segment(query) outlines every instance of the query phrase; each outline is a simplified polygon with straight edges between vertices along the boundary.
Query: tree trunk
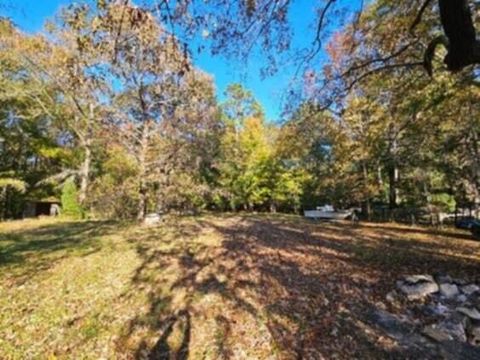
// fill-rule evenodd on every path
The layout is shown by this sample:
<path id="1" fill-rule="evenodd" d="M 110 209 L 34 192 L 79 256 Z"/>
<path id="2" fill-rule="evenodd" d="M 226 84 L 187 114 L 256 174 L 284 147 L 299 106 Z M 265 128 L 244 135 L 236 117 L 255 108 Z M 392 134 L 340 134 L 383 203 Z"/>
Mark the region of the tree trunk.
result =
<path id="1" fill-rule="evenodd" d="M 434 208 L 431 202 L 431 195 L 426 181 L 423 181 L 423 193 L 427 203 L 427 207 L 431 222 L 432 227 L 434 225 L 435 225 L 434 221 L 435 217 Z"/>
<path id="2" fill-rule="evenodd" d="M 364 183 L 365 203 L 366 210 L 368 222 L 369 221 L 371 220 L 371 210 L 370 195 L 368 185 L 368 171 L 365 160 L 364 162 L 363 160 L 362 165 Z"/>
<path id="3" fill-rule="evenodd" d="M 398 131 L 394 123 L 391 122 L 389 132 L 389 151 L 388 158 L 389 162 L 388 167 L 389 193 L 389 207 L 391 210 L 397 208 L 398 192 L 398 187 L 397 189 L 399 175 L 399 171 L 397 165 L 398 139 L 397 141 Z M 394 116 L 392 112 L 392 117 Z"/>
<path id="4" fill-rule="evenodd" d="M 472 171 L 473 179 L 474 201 L 474 205 L 475 217 L 479 217 L 480 197 L 480 152 L 478 144 L 479 144 L 479 138 L 476 130 L 473 125 L 470 130 L 471 134 L 471 139 L 472 149 L 471 154 L 473 155 L 472 160 Z"/>
<path id="5" fill-rule="evenodd" d="M 146 180 L 147 170 L 147 156 L 149 137 L 149 123 L 150 122 L 146 121 L 143 126 L 140 145 L 139 164 L 139 199 L 137 211 L 137 220 L 143 220 L 145 216 L 146 212 L 147 202 L 147 184 Z"/>
<path id="6" fill-rule="evenodd" d="M 80 171 L 80 182 L 79 199 L 79 203 L 83 206 L 85 203 L 87 197 L 87 193 L 89 184 L 89 179 L 91 163 L 91 139 L 86 139 L 83 145 L 84 151 L 84 159 Z"/>
<path id="7" fill-rule="evenodd" d="M 393 209 L 397 207 L 398 189 L 397 190 L 398 177 L 398 173 L 399 175 L 398 169 L 394 163 L 389 170 L 389 205 L 390 209 Z"/>
<path id="8" fill-rule="evenodd" d="M 7 213 L 7 206 L 8 208 L 7 199 L 7 186 L 3 186 L 5 187 L 1 188 L 0 198 L 0 202 L 1 202 L 3 206 L 2 206 L 0 214 L 0 220 L 2 220 L 6 219 Z"/>
<path id="9" fill-rule="evenodd" d="M 277 211 L 276 206 L 274 202 L 271 202 L 270 205 L 270 213 L 276 213 Z"/>
<path id="10" fill-rule="evenodd" d="M 81 145 L 83 149 L 84 153 L 84 159 L 81 167 L 79 176 L 80 180 L 79 203 L 83 207 L 87 198 L 87 194 L 88 190 L 90 173 L 92 154 L 91 149 L 93 133 L 92 129 L 94 118 L 94 108 L 93 104 L 89 104 L 89 112 L 87 122 L 87 128 L 84 137 L 80 139 Z"/>
<path id="11" fill-rule="evenodd" d="M 476 38 L 476 33 L 469 4 L 470 2 L 466 0 L 439 0 L 439 5 L 441 21 L 445 34 L 448 39 L 448 52 L 444 61 L 450 71 L 458 71 L 471 64 L 480 63 L 480 43 Z"/>
<path id="12" fill-rule="evenodd" d="M 382 201 L 386 201 L 387 196 L 386 195 L 382 173 L 382 169 L 380 165 L 378 165 L 377 168 L 377 179 L 378 185 L 380 189 L 382 198 Z"/>

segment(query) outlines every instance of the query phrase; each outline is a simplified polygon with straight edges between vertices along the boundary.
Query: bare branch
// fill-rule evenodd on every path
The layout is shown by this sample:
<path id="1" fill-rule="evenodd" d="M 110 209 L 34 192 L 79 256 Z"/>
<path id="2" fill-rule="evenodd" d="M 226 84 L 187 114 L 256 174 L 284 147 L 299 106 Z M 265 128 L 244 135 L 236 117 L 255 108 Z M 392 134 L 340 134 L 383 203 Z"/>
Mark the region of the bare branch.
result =
<path id="1" fill-rule="evenodd" d="M 423 14 L 432 1 L 433 0 L 425 0 L 425 1 L 419 11 L 415 19 L 411 25 L 409 29 L 410 32 L 413 32 L 415 28 L 421 21 Z"/>

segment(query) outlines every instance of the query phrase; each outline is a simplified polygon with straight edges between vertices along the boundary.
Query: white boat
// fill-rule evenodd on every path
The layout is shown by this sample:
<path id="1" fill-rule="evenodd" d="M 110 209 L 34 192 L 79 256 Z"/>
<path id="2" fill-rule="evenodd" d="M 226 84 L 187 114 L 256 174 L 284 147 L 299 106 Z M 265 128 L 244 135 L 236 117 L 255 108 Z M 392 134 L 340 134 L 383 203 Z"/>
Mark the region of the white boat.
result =
<path id="1" fill-rule="evenodd" d="M 326 219 L 343 220 L 349 218 L 353 213 L 356 209 L 340 210 L 336 210 L 330 205 L 324 205 L 326 206 L 317 207 L 316 210 L 305 210 L 303 215 L 307 218 L 314 219 Z"/>

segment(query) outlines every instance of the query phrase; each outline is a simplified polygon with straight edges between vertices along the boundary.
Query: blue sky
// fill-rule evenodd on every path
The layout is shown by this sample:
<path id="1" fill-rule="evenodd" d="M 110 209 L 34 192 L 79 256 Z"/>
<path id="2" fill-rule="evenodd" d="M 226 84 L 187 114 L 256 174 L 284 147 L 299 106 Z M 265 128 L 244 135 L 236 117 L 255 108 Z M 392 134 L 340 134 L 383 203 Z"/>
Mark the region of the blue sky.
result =
<path id="1" fill-rule="evenodd" d="M 265 109 L 267 119 L 271 121 L 279 120 L 281 109 L 281 98 L 297 68 L 292 64 L 286 64 L 273 76 L 263 79 L 260 75 L 260 69 L 266 63 L 260 54 L 251 57 L 247 64 L 219 57 L 213 57 L 205 52 L 199 55 L 195 55 L 195 63 L 200 68 L 214 76 L 219 100 L 223 100 L 223 93 L 228 84 L 234 82 L 239 82 L 252 91 Z M 41 30 L 45 21 L 53 16 L 62 5 L 68 4 L 70 0 L 16 0 L 10 2 L 14 4 L 14 9 L 7 10 L 8 14 L 20 28 L 28 32 L 36 32 Z M 309 27 L 313 19 L 313 12 L 314 2 L 307 0 L 296 0 L 291 9 L 290 20 L 296 30 L 293 40 L 293 44 L 298 47 L 305 46 L 312 40 L 312 31 Z"/>

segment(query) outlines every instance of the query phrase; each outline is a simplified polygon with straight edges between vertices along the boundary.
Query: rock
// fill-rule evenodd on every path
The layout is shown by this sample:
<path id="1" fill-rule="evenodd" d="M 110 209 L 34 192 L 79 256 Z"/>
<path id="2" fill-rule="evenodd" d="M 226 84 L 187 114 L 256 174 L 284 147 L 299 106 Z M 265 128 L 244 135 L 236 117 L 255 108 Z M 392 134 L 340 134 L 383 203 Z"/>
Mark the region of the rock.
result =
<path id="1" fill-rule="evenodd" d="M 423 334 L 439 342 L 455 340 L 457 341 L 466 342 L 467 338 L 463 324 L 449 319 L 448 320 L 444 320 L 436 324 L 430 325 L 424 328 L 422 331 Z"/>
<path id="2" fill-rule="evenodd" d="M 431 303 L 429 304 L 421 307 L 421 310 L 424 315 L 429 316 L 443 316 L 449 314 L 451 311 L 448 307 L 440 303 L 438 304 L 433 304 Z"/>
<path id="3" fill-rule="evenodd" d="M 454 283 L 460 286 L 467 285 L 468 283 L 469 282 L 463 279 L 455 278 L 452 279 L 453 283 Z"/>
<path id="4" fill-rule="evenodd" d="M 149 213 L 151 214 L 147 214 L 143 222 L 144 225 L 149 226 L 155 225 L 159 223 L 161 220 L 161 218 L 159 214 L 155 213 Z"/>
<path id="5" fill-rule="evenodd" d="M 403 282 L 401 281 L 397 282 L 398 288 L 406 295 L 409 300 L 415 300 L 420 299 L 428 295 L 433 293 L 438 292 L 439 288 L 437 284 L 430 275 L 414 275 L 405 277 Z"/>
<path id="6" fill-rule="evenodd" d="M 449 335 L 454 340 L 465 342 L 467 341 L 467 336 L 465 333 L 465 328 L 462 323 L 461 321 L 456 321 L 456 320 L 452 318 L 453 319 L 447 319 L 442 321 L 438 324 L 438 328 Z"/>
<path id="7" fill-rule="evenodd" d="M 421 282 L 435 282 L 433 277 L 430 275 L 409 275 L 411 276 L 406 276 L 404 277 L 404 281 L 410 284 L 415 284 Z"/>
<path id="8" fill-rule="evenodd" d="M 468 298 L 469 304 L 471 304 L 471 305 L 479 310 L 480 310 L 480 294 L 475 294 L 469 297 Z"/>
<path id="9" fill-rule="evenodd" d="M 437 282 L 437 283 L 442 284 L 450 284 L 454 281 L 452 279 L 449 275 L 437 275 L 435 278 Z"/>
<path id="10" fill-rule="evenodd" d="M 475 322 L 477 323 L 472 323 L 467 326 L 467 338 L 469 343 L 474 346 L 480 346 L 480 322 Z"/>
<path id="11" fill-rule="evenodd" d="M 435 325 L 428 325 L 430 326 L 426 326 L 422 331 L 422 335 L 423 334 L 432 339 L 438 342 L 448 341 L 453 339 L 450 335 L 441 329 L 440 329 Z"/>
<path id="12" fill-rule="evenodd" d="M 376 302 L 375 305 L 377 308 L 384 310 L 386 310 L 386 305 L 382 302 Z"/>
<path id="13" fill-rule="evenodd" d="M 474 284 L 469 284 L 471 285 L 466 285 L 461 287 L 462 292 L 467 295 L 470 295 L 476 292 L 478 292 L 480 291 L 480 287 Z"/>
<path id="14" fill-rule="evenodd" d="M 462 323 L 449 319 L 450 320 L 445 320 L 440 323 L 438 325 L 440 329 L 441 329 L 448 334 L 455 340 L 463 342 L 466 342 L 467 340 L 466 336 L 465 329 Z"/>
<path id="15" fill-rule="evenodd" d="M 450 299 L 459 294 L 459 291 L 457 285 L 448 283 L 441 283 L 439 287 L 440 293 L 443 296 Z"/>
<path id="16" fill-rule="evenodd" d="M 467 301 L 467 296 L 463 294 L 461 294 L 456 297 L 456 301 L 460 303 L 463 303 Z"/>
<path id="17" fill-rule="evenodd" d="M 412 342 L 411 336 L 413 335 L 411 330 L 414 325 L 410 322 L 408 318 L 387 312 L 389 311 L 382 310 L 375 307 L 373 311 L 369 312 L 368 316 L 370 320 L 373 324 L 381 329 L 390 337 L 394 339 L 400 343 L 408 344 Z"/>
<path id="18" fill-rule="evenodd" d="M 470 319 L 480 321 L 480 313 L 476 308 L 458 307 L 456 309 L 457 313 L 458 312 L 465 315 Z"/>

